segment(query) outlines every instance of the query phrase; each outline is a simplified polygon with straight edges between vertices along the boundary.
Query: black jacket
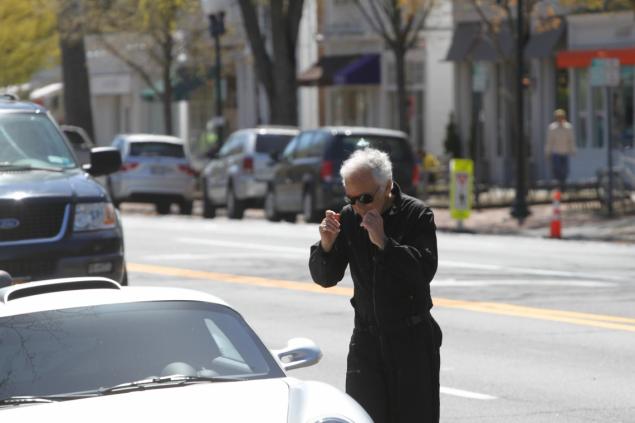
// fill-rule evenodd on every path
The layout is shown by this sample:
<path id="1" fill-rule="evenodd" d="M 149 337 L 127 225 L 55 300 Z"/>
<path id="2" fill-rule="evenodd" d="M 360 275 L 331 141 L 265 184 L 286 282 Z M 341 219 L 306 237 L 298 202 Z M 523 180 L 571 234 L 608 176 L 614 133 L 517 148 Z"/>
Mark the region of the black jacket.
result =
<path id="1" fill-rule="evenodd" d="M 438 259 L 437 255 L 436 228 L 432 211 L 419 200 L 401 193 L 398 186 L 394 183 L 392 192 L 394 199 L 392 207 L 382 214 L 387 241 L 383 251 L 372 244 L 365 229 L 360 227 L 361 217 L 355 214 L 351 206 L 345 206 L 340 215 L 341 231 L 330 253 L 324 252 L 319 242 L 311 246 L 309 265 L 313 281 L 324 287 L 335 286 L 343 277 L 348 264 L 354 283 L 354 296 L 351 302 L 356 311 L 355 319 L 356 327 L 365 326 L 376 327 L 383 331 L 403 326 L 415 316 L 427 315 L 432 306 L 430 284 L 436 272 Z"/>

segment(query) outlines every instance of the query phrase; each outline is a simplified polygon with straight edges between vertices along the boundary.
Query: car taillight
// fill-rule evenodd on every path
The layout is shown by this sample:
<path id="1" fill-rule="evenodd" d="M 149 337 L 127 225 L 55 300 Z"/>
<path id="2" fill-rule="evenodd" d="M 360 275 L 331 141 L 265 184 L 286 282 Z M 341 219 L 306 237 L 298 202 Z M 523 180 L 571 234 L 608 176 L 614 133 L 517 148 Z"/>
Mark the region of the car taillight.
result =
<path id="1" fill-rule="evenodd" d="M 420 170 L 418 165 L 416 163 L 413 167 L 412 172 L 412 183 L 413 187 L 417 187 L 420 181 Z"/>
<path id="2" fill-rule="evenodd" d="M 197 176 L 197 172 L 188 165 L 182 164 L 178 166 L 179 171 L 180 171 L 187 174 L 189 176 Z"/>
<path id="3" fill-rule="evenodd" d="M 243 159 L 242 166 L 243 170 L 247 172 L 252 172 L 254 167 L 253 157 L 244 157 Z"/>
<path id="4" fill-rule="evenodd" d="M 333 177 L 333 162 L 329 160 L 326 160 L 322 162 L 320 170 L 320 179 L 325 182 L 329 182 L 332 181 Z"/>
<path id="5" fill-rule="evenodd" d="M 128 163 L 123 163 L 120 167 L 120 171 L 126 172 L 124 171 L 129 171 L 133 170 L 139 166 L 139 163 L 135 162 L 126 162 Z"/>

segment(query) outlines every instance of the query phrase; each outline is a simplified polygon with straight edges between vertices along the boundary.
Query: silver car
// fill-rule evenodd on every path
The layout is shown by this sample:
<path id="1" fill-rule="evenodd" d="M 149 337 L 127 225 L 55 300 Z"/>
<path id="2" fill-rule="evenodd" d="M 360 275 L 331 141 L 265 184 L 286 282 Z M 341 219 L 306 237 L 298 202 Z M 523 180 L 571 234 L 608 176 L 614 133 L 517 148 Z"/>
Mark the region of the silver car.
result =
<path id="1" fill-rule="evenodd" d="M 297 128 L 277 127 L 259 127 L 240 130 L 232 133 L 218 153 L 203 170 L 202 181 L 202 187 L 204 204 L 203 215 L 207 218 L 215 217 L 217 208 L 226 206 L 228 217 L 234 219 L 241 219 L 246 208 L 263 206 L 268 184 L 273 175 L 274 159 L 299 132 Z"/>
<path id="2" fill-rule="evenodd" d="M 122 159 L 121 171 L 109 176 L 108 185 L 113 202 L 118 205 L 124 201 L 154 203 L 158 214 L 169 214 L 172 203 L 177 203 L 181 214 L 191 214 L 197 180 L 197 176 L 191 165 L 190 155 L 183 141 L 177 137 L 161 135 L 145 134 L 129 134 L 116 136 L 112 145 L 120 151 Z"/>

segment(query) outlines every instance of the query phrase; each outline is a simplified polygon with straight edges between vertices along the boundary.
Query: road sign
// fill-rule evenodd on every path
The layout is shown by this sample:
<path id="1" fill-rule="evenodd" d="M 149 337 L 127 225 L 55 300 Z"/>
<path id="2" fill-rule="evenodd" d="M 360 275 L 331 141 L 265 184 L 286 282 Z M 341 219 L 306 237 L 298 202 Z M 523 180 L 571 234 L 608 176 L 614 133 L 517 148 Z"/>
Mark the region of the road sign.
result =
<path id="1" fill-rule="evenodd" d="M 591 86 L 596 87 L 615 87 L 620 85 L 620 61 L 616 58 L 607 58 L 605 59 L 593 59 L 592 61 L 590 78 Z"/>
<path id="2" fill-rule="evenodd" d="M 461 220 L 467 219 L 470 215 L 472 206 L 473 178 L 474 180 L 473 165 L 473 161 L 468 159 L 454 159 L 450 161 L 450 211 L 452 219 Z"/>

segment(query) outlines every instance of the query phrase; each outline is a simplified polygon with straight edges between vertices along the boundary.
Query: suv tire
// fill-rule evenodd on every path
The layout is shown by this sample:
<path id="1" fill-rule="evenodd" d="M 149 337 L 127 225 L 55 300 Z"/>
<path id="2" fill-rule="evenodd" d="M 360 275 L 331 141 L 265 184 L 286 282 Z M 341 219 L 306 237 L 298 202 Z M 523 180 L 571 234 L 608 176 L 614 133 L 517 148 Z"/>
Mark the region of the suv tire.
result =
<path id="1" fill-rule="evenodd" d="M 275 193 L 272 187 L 269 187 L 266 194 L 264 204 L 264 208 L 265 216 L 267 220 L 273 222 L 277 222 L 281 220 L 281 214 L 277 211 L 275 203 Z"/>
<path id="2" fill-rule="evenodd" d="M 310 223 L 317 223 L 320 221 L 321 215 L 319 211 L 315 207 L 315 198 L 310 188 L 307 188 L 303 194 L 302 203 L 302 215 L 305 222 Z"/>
<path id="3" fill-rule="evenodd" d="M 209 197 L 207 191 L 207 183 L 204 179 L 202 188 L 203 192 L 203 218 L 212 218 L 216 217 L 216 209 L 212 201 Z"/>
<path id="4" fill-rule="evenodd" d="M 244 215 L 244 206 L 243 202 L 239 200 L 236 196 L 232 186 L 229 186 L 227 190 L 227 198 L 226 202 L 227 214 L 230 219 L 242 219 Z"/>
<path id="5" fill-rule="evenodd" d="M 155 209 L 158 214 L 162 215 L 166 215 L 170 213 L 171 209 L 171 203 L 167 201 L 163 201 L 155 203 Z"/>
<path id="6" fill-rule="evenodd" d="M 193 201 L 191 200 L 184 200 L 179 203 L 179 213 L 182 215 L 191 215 L 193 210 Z"/>

